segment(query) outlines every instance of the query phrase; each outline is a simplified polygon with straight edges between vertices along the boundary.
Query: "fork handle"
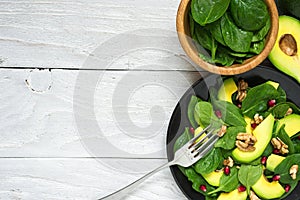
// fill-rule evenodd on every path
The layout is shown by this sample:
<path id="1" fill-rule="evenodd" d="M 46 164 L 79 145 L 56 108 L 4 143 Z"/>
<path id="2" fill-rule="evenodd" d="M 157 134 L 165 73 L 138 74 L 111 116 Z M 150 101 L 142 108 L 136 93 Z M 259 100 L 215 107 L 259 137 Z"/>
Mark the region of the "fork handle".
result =
<path id="1" fill-rule="evenodd" d="M 130 184 L 111 194 L 101 198 L 98 200 L 118 200 L 125 196 L 126 195 L 131 192 L 140 184 L 145 180 L 157 172 L 167 167 L 174 165 L 174 163 L 175 162 L 171 161 L 159 167 L 148 173 L 142 177 Z"/>

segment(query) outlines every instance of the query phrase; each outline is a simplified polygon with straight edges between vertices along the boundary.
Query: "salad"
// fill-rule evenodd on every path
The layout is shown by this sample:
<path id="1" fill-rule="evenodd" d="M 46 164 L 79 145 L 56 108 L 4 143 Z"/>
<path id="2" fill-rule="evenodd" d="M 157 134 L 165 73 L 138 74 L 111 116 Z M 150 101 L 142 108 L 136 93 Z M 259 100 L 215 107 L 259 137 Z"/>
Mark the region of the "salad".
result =
<path id="1" fill-rule="evenodd" d="M 287 100 L 286 93 L 278 83 L 272 81 L 268 81 L 253 87 L 248 86 L 247 81 L 241 79 L 227 78 L 220 87 L 210 88 L 210 97 L 207 101 L 195 96 L 191 96 L 188 106 L 187 114 L 190 124 L 176 141 L 174 145 L 174 152 L 209 125 L 213 126 L 220 137 L 210 152 L 192 166 L 185 168 L 178 166 L 181 171 L 191 183 L 194 190 L 204 195 L 206 200 L 237 200 L 278 199 L 283 199 L 289 195 L 296 187 L 300 178 L 299 166 L 300 164 L 300 109 L 293 103 Z"/>

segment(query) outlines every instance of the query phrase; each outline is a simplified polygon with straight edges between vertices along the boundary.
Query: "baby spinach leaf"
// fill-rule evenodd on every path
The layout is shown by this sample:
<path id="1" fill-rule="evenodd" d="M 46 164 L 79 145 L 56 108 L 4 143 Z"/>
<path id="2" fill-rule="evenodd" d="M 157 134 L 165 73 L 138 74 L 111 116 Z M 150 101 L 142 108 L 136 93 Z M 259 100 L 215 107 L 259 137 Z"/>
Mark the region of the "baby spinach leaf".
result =
<path id="1" fill-rule="evenodd" d="M 254 87 L 249 90 L 245 99 L 243 100 L 242 105 L 242 110 L 243 114 L 251 118 L 253 118 L 256 113 L 259 113 L 267 110 L 268 108 L 267 104 L 268 100 L 278 98 L 280 95 L 276 89 L 271 85 L 266 83 L 262 84 Z"/>
<path id="2" fill-rule="evenodd" d="M 279 174 L 281 178 L 280 177 L 280 182 L 285 184 L 289 184 L 294 182 L 295 181 L 299 181 L 300 177 L 300 172 L 298 171 L 297 175 L 297 179 L 295 180 L 292 179 L 289 173 L 289 171 L 292 165 L 297 164 L 295 165 L 300 165 L 300 154 L 294 154 L 288 156 L 275 168 L 274 172 L 275 174 Z"/>
<path id="3" fill-rule="evenodd" d="M 236 136 L 241 132 L 246 132 L 245 127 L 241 126 L 236 126 L 238 127 L 228 127 L 226 133 L 223 137 L 219 138 L 219 140 L 215 143 L 215 147 L 219 147 L 228 150 L 233 149 L 235 146 Z"/>
<path id="4" fill-rule="evenodd" d="M 221 22 L 222 34 L 225 42 L 228 47 L 234 51 L 239 52 L 249 52 L 253 35 L 253 33 L 251 32 L 245 31 L 236 26 L 228 13 L 225 13 L 223 17 L 221 18 Z"/>
<path id="5" fill-rule="evenodd" d="M 204 126 L 202 127 L 206 127 L 211 124 L 219 124 L 219 120 L 220 121 L 215 115 L 213 110 L 213 106 L 209 102 L 201 101 L 203 102 L 198 102 L 195 107 L 194 116 L 195 119 L 198 124 Z"/>
<path id="6" fill-rule="evenodd" d="M 254 185 L 259 179 L 261 176 L 263 172 L 263 169 L 261 165 L 254 166 L 252 165 L 241 165 L 241 166 L 238 173 L 238 177 L 239 181 L 247 188 L 248 195 L 250 192 L 250 187 Z"/>
<path id="7" fill-rule="evenodd" d="M 284 199 L 289 195 L 291 194 L 298 184 L 298 181 L 292 181 L 294 182 L 290 182 L 289 184 L 291 187 L 289 191 L 282 196 L 281 195 L 280 200 Z"/>
<path id="8" fill-rule="evenodd" d="M 173 147 L 174 152 L 175 152 L 183 146 L 190 140 L 194 137 L 193 136 L 189 131 L 189 128 L 186 127 L 184 132 L 178 137 L 174 145 L 174 149 Z"/>
<path id="9" fill-rule="evenodd" d="M 286 93 L 283 89 L 283 88 L 279 86 L 277 89 L 278 93 L 279 93 L 279 97 L 278 97 L 275 99 L 277 103 L 287 102 L 286 101 Z"/>
<path id="10" fill-rule="evenodd" d="M 231 15 L 232 15 L 235 22 L 238 26 L 245 30 L 252 31 L 257 31 L 261 29 L 266 23 L 266 22 L 269 17 L 269 15 L 267 7 L 263 0 L 231 0 L 230 7 Z"/>
<path id="11" fill-rule="evenodd" d="M 262 40 L 262 41 L 251 43 L 251 46 L 249 52 L 251 53 L 260 54 L 263 50 L 265 46 L 265 40 Z"/>
<path id="12" fill-rule="evenodd" d="M 216 189 L 215 190 L 208 193 L 209 195 L 218 192 L 223 191 L 225 192 L 229 192 L 235 189 L 236 189 L 239 184 L 238 175 L 238 171 L 236 167 L 234 167 L 230 169 L 232 170 L 228 176 L 224 174 L 221 176 L 220 181 L 220 186 Z"/>
<path id="13" fill-rule="evenodd" d="M 194 166 L 195 166 L 195 171 L 200 174 L 207 174 L 212 172 L 218 168 L 220 162 L 224 162 L 223 161 L 220 149 L 218 148 L 213 148 L 206 156 L 202 158 L 198 161 L 196 163 Z"/>
<path id="14" fill-rule="evenodd" d="M 221 119 L 227 124 L 233 126 L 245 126 L 246 124 L 246 123 L 240 109 L 236 106 L 233 104 L 226 101 L 223 101 L 219 100 L 214 102 L 214 106 L 215 110 L 217 110 L 221 111 L 222 115 Z"/>
<path id="15" fill-rule="evenodd" d="M 269 30 L 271 26 L 271 21 L 269 16 L 268 19 L 266 23 L 263 28 L 258 31 L 255 33 L 254 34 L 252 40 L 252 42 L 257 42 L 263 40 L 266 36 L 269 31 Z"/>
<path id="16" fill-rule="evenodd" d="M 298 114 L 300 114 L 300 110 L 298 106 L 297 107 L 294 103 L 288 102 L 287 103 L 293 111 L 293 113 Z"/>
<path id="17" fill-rule="evenodd" d="M 291 106 L 287 103 L 280 103 L 276 105 L 267 112 L 274 114 L 273 115 L 274 117 L 278 119 L 283 118 L 286 114 L 286 113 L 290 107 Z"/>
<path id="18" fill-rule="evenodd" d="M 273 151 L 273 147 L 271 143 L 269 143 L 263 153 L 262 156 L 267 156 L 271 155 Z"/>
<path id="19" fill-rule="evenodd" d="M 197 40 L 202 47 L 207 49 L 210 50 L 212 49 L 213 43 L 213 38 L 212 38 L 210 33 L 208 29 L 206 28 L 208 27 L 198 26 L 200 25 L 195 25 L 195 33 Z"/>
<path id="20" fill-rule="evenodd" d="M 293 154 L 295 153 L 295 149 L 292 141 L 286 132 L 284 128 L 286 126 L 284 125 L 282 126 L 281 126 L 278 133 L 277 134 L 278 137 L 287 145 L 288 145 L 289 154 Z"/>
<path id="21" fill-rule="evenodd" d="M 225 46 L 226 45 L 224 40 L 223 38 L 221 26 L 221 19 L 218 20 L 208 25 L 208 27 L 210 31 L 210 32 L 216 40 L 217 41 L 221 44 Z"/>
<path id="22" fill-rule="evenodd" d="M 192 95 L 190 101 L 188 105 L 188 109 L 187 114 L 188 114 L 188 118 L 193 128 L 197 128 L 198 126 L 198 125 L 195 119 L 194 115 L 195 107 L 198 102 L 202 101 L 201 99 L 193 95 L 193 97 Z"/>
<path id="23" fill-rule="evenodd" d="M 192 15 L 195 21 L 199 24 L 203 26 L 207 24 L 211 23 L 219 19 L 226 11 L 229 6 L 230 0 L 208 0 L 210 1 L 204 0 L 192 0 L 191 5 L 191 9 Z"/>

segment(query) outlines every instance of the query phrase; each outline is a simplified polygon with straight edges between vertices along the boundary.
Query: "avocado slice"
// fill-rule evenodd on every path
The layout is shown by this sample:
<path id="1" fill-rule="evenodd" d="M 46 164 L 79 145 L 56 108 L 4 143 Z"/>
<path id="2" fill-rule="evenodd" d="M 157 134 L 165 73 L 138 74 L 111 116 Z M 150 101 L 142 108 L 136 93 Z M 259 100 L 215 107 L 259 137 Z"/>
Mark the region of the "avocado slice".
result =
<path id="1" fill-rule="evenodd" d="M 300 59 L 299 55 L 298 50 L 300 50 L 300 21 L 292 17 L 288 16 L 279 16 L 279 29 L 277 38 L 274 46 L 269 55 L 269 59 L 278 69 L 294 78 L 300 83 Z"/>
<path id="2" fill-rule="evenodd" d="M 266 164 L 266 168 L 271 171 L 274 172 L 275 168 L 285 159 L 285 157 L 274 154 L 271 154 L 268 158 Z"/>
<path id="3" fill-rule="evenodd" d="M 232 154 L 235 159 L 240 162 L 244 163 L 248 163 L 256 159 L 261 156 L 265 149 L 269 143 L 272 137 L 272 132 L 275 118 L 271 114 L 261 122 L 253 131 L 253 135 L 256 137 L 257 141 L 254 146 L 255 150 L 250 152 L 246 152 L 242 151 L 237 148 L 233 150 Z"/>
<path id="4" fill-rule="evenodd" d="M 238 189 L 236 189 L 228 193 L 221 193 L 217 199 L 218 200 L 246 200 L 247 198 L 247 193 L 246 191 L 242 192 L 239 192 Z"/>
<path id="5" fill-rule="evenodd" d="M 266 82 L 267 84 L 271 85 L 277 90 L 279 86 L 279 83 L 278 83 L 270 80 Z"/>
<path id="6" fill-rule="evenodd" d="M 252 133 L 253 130 L 251 126 L 251 120 L 252 122 L 251 118 L 250 118 L 246 116 L 244 116 L 244 119 L 246 123 L 246 132 L 248 133 Z"/>
<path id="7" fill-rule="evenodd" d="M 285 192 L 284 188 L 282 187 L 278 181 L 275 181 L 269 182 L 263 173 L 259 179 L 252 187 L 253 191 L 260 197 L 264 199 L 269 199 L 280 198 Z"/>
<path id="8" fill-rule="evenodd" d="M 224 82 L 222 86 L 220 88 L 218 92 L 218 99 L 221 100 L 227 101 L 231 103 L 232 103 L 232 94 L 236 92 L 238 89 L 236 84 L 234 80 L 232 79 L 234 78 L 229 78 L 225 80 L 224 81 Z"/>
<path id="9" fill-rule="evenodd" d="M 285 124 L 284 130 L 285 130 L 289 137 L 291 137 L 293 136 L 300 131 L 300 115 L 296 114 L 291 114 L 279 120 L 278 121 L 278 126 L 277 124 L 276 132 L 278 132 L 281 127 L 281 126 Z"/>
<path id="10" fill-rule="evenodd" d="M 221 177 L 224 173 L 224 171 L 222 170 L 218 171 L 214 171 L 208 174 L 201 174 L 203 177 L 210 185 L 218 187 L 219 185 L 220 187 L 220 179 Z"/>

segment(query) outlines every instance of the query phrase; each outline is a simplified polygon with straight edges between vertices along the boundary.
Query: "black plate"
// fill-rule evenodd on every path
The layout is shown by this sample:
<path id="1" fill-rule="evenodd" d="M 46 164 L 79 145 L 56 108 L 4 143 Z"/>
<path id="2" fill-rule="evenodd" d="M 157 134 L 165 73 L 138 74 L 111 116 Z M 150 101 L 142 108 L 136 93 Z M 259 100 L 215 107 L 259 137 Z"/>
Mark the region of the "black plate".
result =
<path id="1" fill-rule="evenodd" d="M 187 115 L 187 107 L 191 96 L 195 95 L 205 100 L 209 98 L 208 88 L 216 84 L 217 75 L 211 74 L 207 78 L 198 80 L 191 88 L 190 87 L 187 91 L 183 96 L 177 105 L 172 115 L 169 125 L 167 135 L 167 152 L 168 160 L 172 160 L 174 155 L 173 152 L 173 147 L 174 143 L 179 136 L 183 133 L 185 127 L 189 127 L 190 125 Z M 276 82 L 280 83 L 281 87 L 286 91 L 288 100 L 293 102 L 298 106 L 300 106 L 300 85 L 293 79 L 275 70 L 268 67 L 259 66 L 252 70 L 243 74 L 238 75 L 235 77 L 245 79 L 249 84 L 251 86 L 257 85 L 262 83 L 268 80 L 272 80 Z M 176 166 L 170 167 L 173 176 L 177 184 L 182 191 L 188 199 L 197 200 L 205 200 L 204 196 L 197 192 L 192 189 L 192 185 Z M 300 184 L 295 188 L 295 190 L 284 200 L 296 200 L 300 199 Z"/>

